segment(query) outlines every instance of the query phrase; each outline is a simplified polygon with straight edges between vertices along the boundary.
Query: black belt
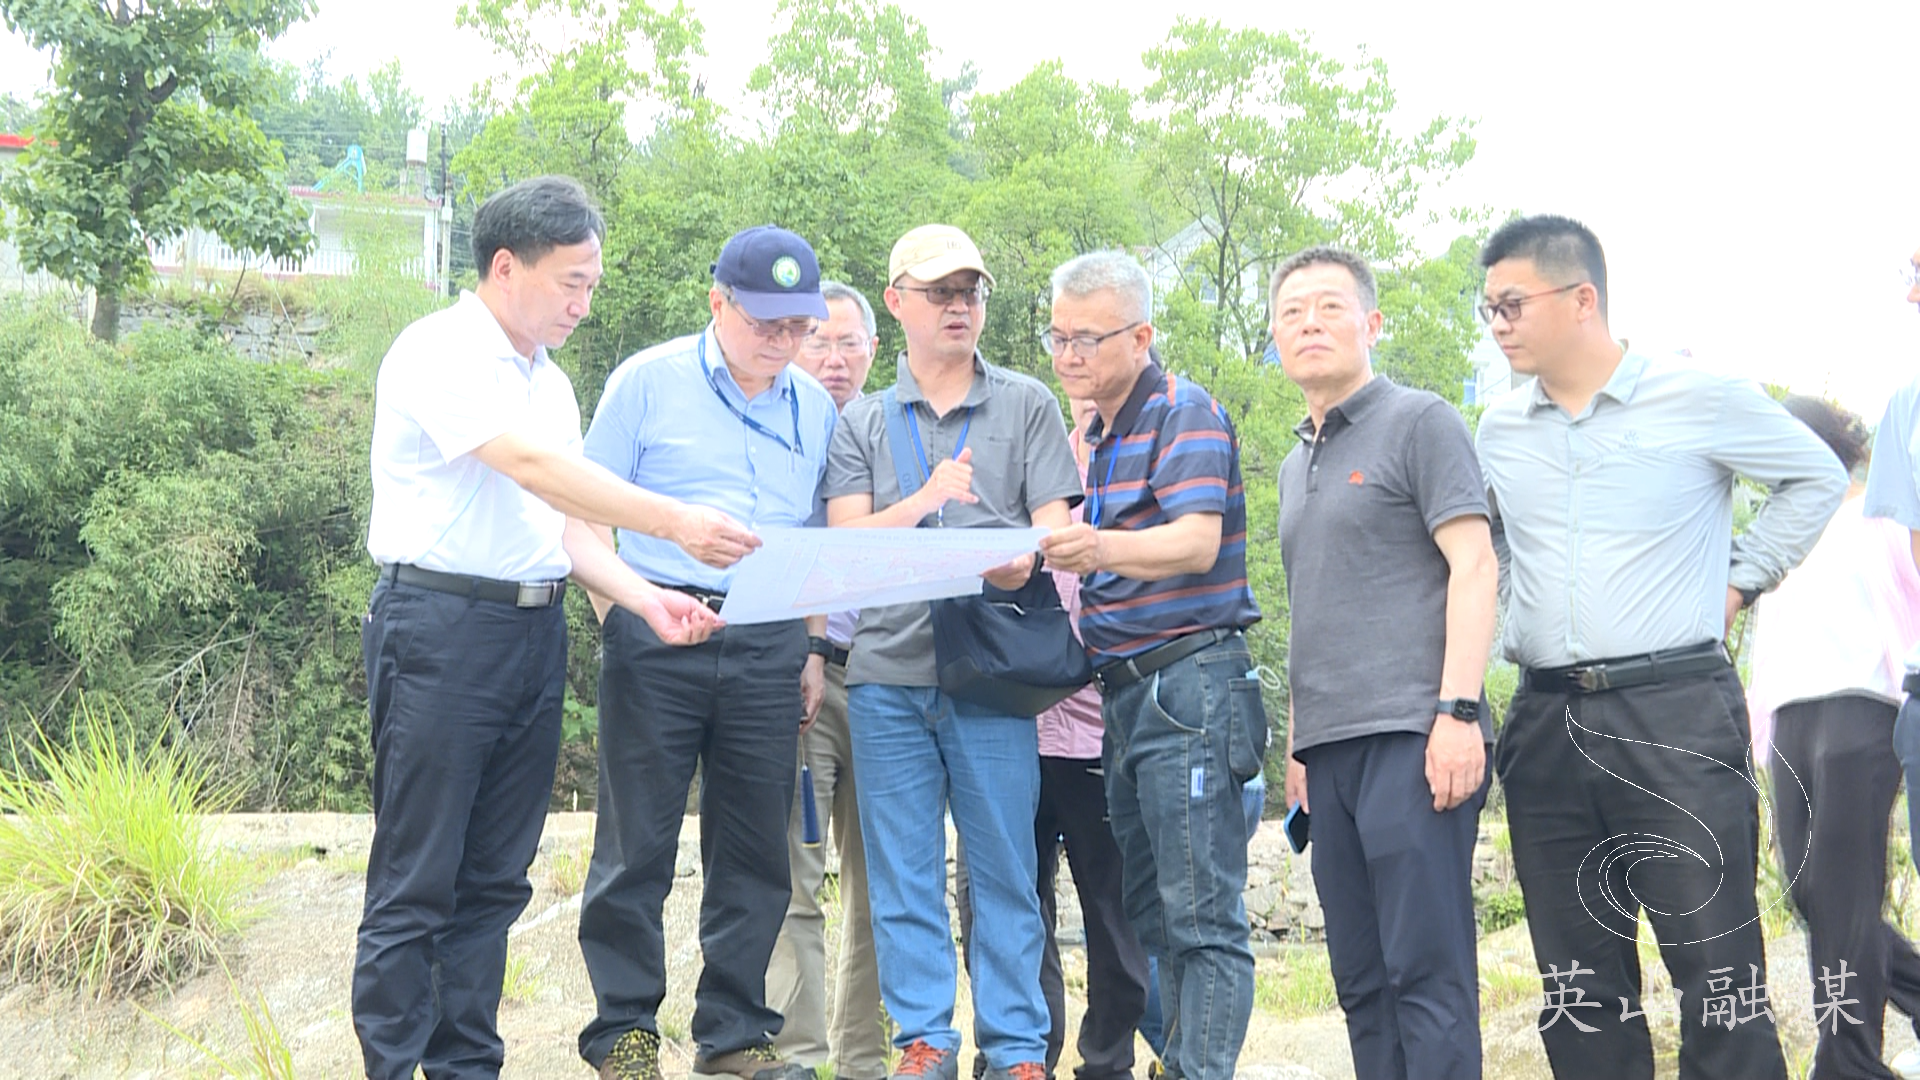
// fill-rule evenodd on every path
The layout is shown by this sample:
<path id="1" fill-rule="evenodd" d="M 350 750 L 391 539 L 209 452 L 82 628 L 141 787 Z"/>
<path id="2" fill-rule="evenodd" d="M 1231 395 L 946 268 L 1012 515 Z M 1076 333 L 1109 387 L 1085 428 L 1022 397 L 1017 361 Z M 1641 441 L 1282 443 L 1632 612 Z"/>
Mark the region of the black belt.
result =
<path id="1" fill-rule="evenodd" d="M 1920 695 L 1920 671 L 1908 671 L 1903 678 L 1902 690 L 1909 695 Z"/>
<path id="2" fill-rule="evenodd" d="M 850 656 L 850 649 L 830 643 L 830 652 L 825 658 L 827 663 L 845 668 Z"/>
<path id="3" fill-rule="evenodd" d="M 1093 677 L 1104 694 L 1143 680 L 1148 676 L 1209 647 L 1241 633 L 1240 628 L 1216 628 L 1188 634 L 1130 658 L 1105 664 L 1095 670 Z"/>
<path id="4" fill-rule="evenodd" d="M 715 613 L 719 612 L 726 599 L 725 593 L 689 586 L 655 582 L 659 587 L 683 593 L 692 597 Z"/>
<path id="5" fill-rule="evenodd" d="M 463 574 L 435 571 L 408 564 L 383 565 L 381 576 L 390 581 L 446 593 L 513 605 L 522 608 L 542 608 L 562 603 L 567 585 L 566 580 L 529 582 L 513 582 Z"/>
<path id="6" fill-rule="evenodd" d="M 1561 667 L 1526 669 L 1526 687 L 1535 692 L 1589 694 L 1660 682 L 1667 679 L 1712 672 L 1731 667 L 1731 662 L 1722 643 L 1715 641 L 1652 653 L 1593 661 Z"/>

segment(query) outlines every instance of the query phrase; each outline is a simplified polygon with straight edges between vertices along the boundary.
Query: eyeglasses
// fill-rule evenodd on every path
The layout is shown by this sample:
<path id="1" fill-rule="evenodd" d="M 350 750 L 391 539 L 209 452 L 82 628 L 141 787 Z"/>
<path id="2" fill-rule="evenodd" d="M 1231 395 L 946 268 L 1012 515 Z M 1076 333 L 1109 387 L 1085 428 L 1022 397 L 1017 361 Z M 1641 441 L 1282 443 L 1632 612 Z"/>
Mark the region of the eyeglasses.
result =
<path id="1" fill-rule="evenodd" d="M 738 305 L 730 292 L 725 299 L 748 325 L 759 339 L 773 343 L 788 342 L 803 343 L 815 333 L 819 325 L 819 319 L 803 319 L 772 321 L 764 321 L 753 318 Z"/>
<path id="2" fill-rule="evenodd" d="M 992 291 L 984 282 L 973 286 L 963 288 L 941 285 L 923 287 L 905 286 L 896 286 L 903 291 L 918 292 L 924 294 L 930 303 L 939 307 L 945 307 L 958 297 L 968 306 L 984 304 Z"/>
<path id="3" fill-rule="evenodd" d="M 1491 325 L 1496 315 L 1503 318 L 1511 324 L 1516 322 L 1521 318 L 1523 304 L 1532 300 L 1570 291 L 1589 283 L 1583 281 L 1561 287 L 1523 296 L 1509 298 L 1495 302 L 1488 302 L 1478 305 L 1476 311 L 1487 324 Z"/>
<path id="4" fill-rule="evenodd" d="M 803 340 L 801 348 L 802 353 L 813 359 L 823 359 L 836 351 L 845 358 L 857 358 L 865 354 L 870 346 L 871 339 L 863 335 L 853 334 L 834 339 L 829 339 L 817 333 Z"/>
<path id="5" fill-rule="evenodd" d="M 1092 359 L 1107 340 L 1143 325 L 1139 320 L 1125 326 L 1103 334 L 1096 335 L 1085 333 L 1070 336 L 1060 333 L 1050 327 L 1042 329 L 1038 336 L 1040 343 L 1051 355 L 1058 356 L 1071 346 L 1075 354 L 1084 359 Z"/>

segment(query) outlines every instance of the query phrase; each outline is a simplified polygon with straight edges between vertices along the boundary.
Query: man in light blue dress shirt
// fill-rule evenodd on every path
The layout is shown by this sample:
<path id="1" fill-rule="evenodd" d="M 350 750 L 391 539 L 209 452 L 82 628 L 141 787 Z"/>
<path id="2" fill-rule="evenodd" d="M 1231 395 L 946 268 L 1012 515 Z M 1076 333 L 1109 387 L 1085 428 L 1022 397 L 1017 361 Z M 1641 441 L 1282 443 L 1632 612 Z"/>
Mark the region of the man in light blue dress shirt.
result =
<path id="1" fill-rule="evenodd" d="M 1891 518 L 1909 530 L 1913 560 L 1920 567 L 1920 377 L 1895 392 L 1876 431 L 1863 509 L 1865 516 Z M 1906 779 L 1910 823 L 1909 840 L 1916 859 L 1920 863 L 1920 799 L 1913 794 L 1920 789 L 1920 646 L 1905 658 L 1906 673 L 1902 684 L 1906 696 L 1896 717 L 1893 740 Z M 1901 274 L 1907 286 L 1906 301 L 1920 308 L 1920 249 L 1916 249 Z M 1891 1070 L 1900 1077 L 1920 1077 L 1920 1051 L 1907 1050 L 1892 1060 Z"/>
<path id="2" fill-rule="evenodd" d="M 658 1080 L 658 1013 L 666 988 L 662 907 L 673 882 L 681 821 L 696 762 L 701 767 L 701 842 L 705 872 L 700 924 L 703 961 L 690 1030 L 697 1045 L 694 1074 L 758 1080 L 804 1080 L 812 1071 L 783 1061 L 772 1045 L 783 1018 L 767 1006 L 764 974 L 791 895 L 785 830 L 794 792 L 798 733 L 810 722 L 824 694 L 825 617 L 725 628 L 694 648 L 669 649 L 649 627 L 617 608 L 605 612 L 599 706 L 599 791 L 594 850 L 584 891 L 579 935 L 598 1010 L 580 1037 L 580 1054 L 608 1080 Z M 710 324 L 701 331 L 645 350 L 624 361 L 610 377 L 585 441 L 586 456 L 632 483 L 723 512 L 753 529 L 800 526 L 822 518 L 817 492 L 838 414 L 822 384 L 790 363 L 826 313 L 815 254 L 803 239 L 783 229 L 762 225 L 734 235 L 714 265 Z M 642 577 L 718 608 L 734 578 L 653 537 L 623 530 L 618 535 L 619 557 Z"/>
<path id="3" fill-rule="evenodd" d="M 1920 567 L 1920 378 L 1896 390 L 1876 431 L 1863 509 L 1865 516 L 1889 518 L 1910 530 L 1914 560 Z M 1920 799 L 1911 794 L 1920 790 L 1920 697 L 1920 648 L 1906 658 L 1907 673 L 1904 689 L 1908 695 L 1896 722 L 1894 741 L 1901 758 L 1909 789 L 1910 841 L 1920 862 Z M 1907 301 L 1920 307 L 1920 250 L 1916 250 L 1904 275 L 1908 287 Z"/>
<path id="4" fill-rule="evenodd" d="M 1544 216 L 1512 220 L 1491 237 L 1480 258 L 1487 271 L 1482 313 L 1516 372 L 1536 377 L 1489 406 L 1480 423 L 1478 445 L 1508 608 L 1503 648 L 1524 670 L 1495 752 L 1534 949 L 1548 992 L 1539 1025 L 1555 1077 L 1651 1080 L 1654 1070 L 1635 941 L 1642 912 L 1650 922 L 1682 1005 L 1680 1080 L 1783 1080 L 1785 1067 L 1766 991 L 1765 957 L 1756 903 L 1758 789 L 1751 775 L 1745 693 L 1720 641 L 1737 613 L 1805 557 L 1845 494 L 1845 471 L 1815 435 L 1754 385 L 1622 349 L 1608 328 L 1605 258 L 1593 233 L 1567 218 Z M 1733 539 L 1731 493 L 1736 474 L 1768 487 L 1770 496 L 1747 532 Z M 1554 1002 L 1596 1002 L 1601 1008 L 1554 1009 Z"/>

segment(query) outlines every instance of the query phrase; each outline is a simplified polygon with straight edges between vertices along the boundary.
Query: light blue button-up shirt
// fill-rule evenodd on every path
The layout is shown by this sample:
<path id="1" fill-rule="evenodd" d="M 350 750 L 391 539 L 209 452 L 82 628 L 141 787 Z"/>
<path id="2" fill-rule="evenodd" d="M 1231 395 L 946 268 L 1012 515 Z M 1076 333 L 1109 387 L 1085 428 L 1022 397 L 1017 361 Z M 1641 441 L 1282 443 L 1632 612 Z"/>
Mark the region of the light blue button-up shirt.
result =
<path id="1" fill-rule="evenodd" d="M 1888 518 L 1912 531 L 1920 531 L 1920 379 L 1898 389 L 1891 398 L 1875 434 L 1863 510 L 1867 517 Z M 1920 644 L 1905 659 L 1907 668 L 1920 670 Z"/>
<path id="2" fill-rule="evenodd" d="M 1627 352 L 1611 378 L 1577 418 L 1551 402 L 1536 379 L 1496 400 L 1482 416 L 1476 443 L 1486 482 L 1507 607 L 1504 655 L 1525 667 L 1551 667 L 1686 646 L 1723 637 L 1727 587 L 1770 589 L 1807 554 L 1844 497 L 1848 480 L 1832 450 L 1754 384 Z M 1737 473 L 1769 488 L 1771 495 L 1748 530 L 1735 542 L 1732 534 L 1732 481 Z"/>
<path id="3" fill-rule="evenodd" d="M 748 400 L 729 372 L 710 327 L 706 331 L 665 342 L 629 357 L 611 375 L 585 439 L 585 455 L 631 483 L 654 492 L 723 511 L 753 530 L 825 523 L 818 492 L 837 415 L 832 397 L 815 379 L 790 364 L 767 390 Z M 640 575 L 655 582 L 726 592 L 734 572 L 707 567 L 670 542 L 619 529 L 619 555 Z M 754 430 L 742 415 L 780 438 Z"/>

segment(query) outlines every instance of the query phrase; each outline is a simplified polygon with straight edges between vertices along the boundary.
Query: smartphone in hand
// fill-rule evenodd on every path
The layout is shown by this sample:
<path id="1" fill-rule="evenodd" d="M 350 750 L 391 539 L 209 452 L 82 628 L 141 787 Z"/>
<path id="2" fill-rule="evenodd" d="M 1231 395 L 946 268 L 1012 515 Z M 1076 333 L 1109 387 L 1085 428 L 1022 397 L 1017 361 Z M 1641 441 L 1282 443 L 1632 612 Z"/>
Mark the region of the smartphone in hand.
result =
<path id="1" fill-rule="evenodd" d="M 1309 842 L 1309 813 L 1297 802 L 1291 806 L 1283 820 L 1283 829 L 1295 854 L 1303 853 Z"/>

